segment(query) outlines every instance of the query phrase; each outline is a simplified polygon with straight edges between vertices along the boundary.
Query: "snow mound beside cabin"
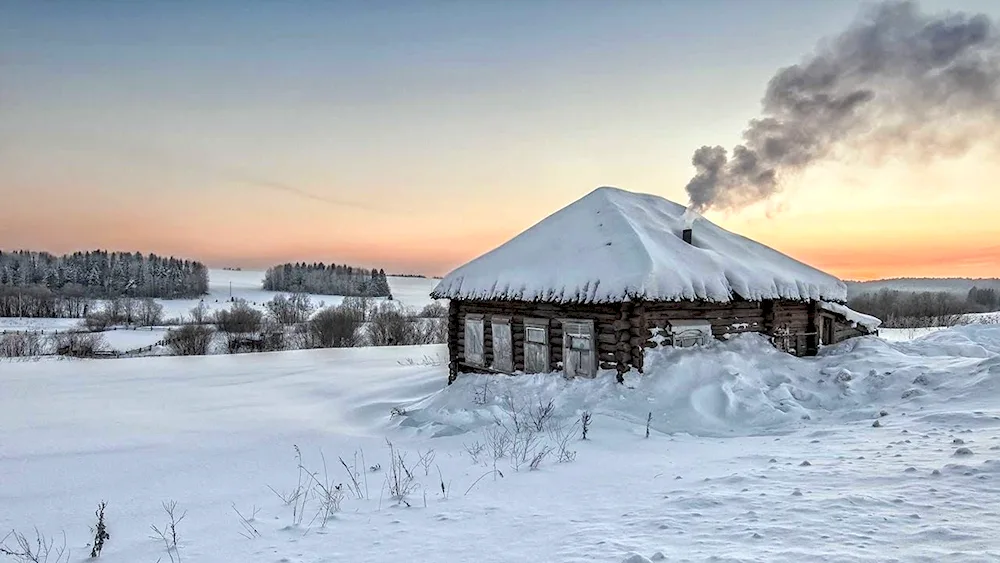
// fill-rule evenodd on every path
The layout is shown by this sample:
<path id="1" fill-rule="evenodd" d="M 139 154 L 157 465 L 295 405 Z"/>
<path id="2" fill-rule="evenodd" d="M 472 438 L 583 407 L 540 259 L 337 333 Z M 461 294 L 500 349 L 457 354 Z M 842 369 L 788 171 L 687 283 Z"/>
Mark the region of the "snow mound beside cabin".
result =
<path id="1" fill-rule="evenodd" d="M 455 270 L 441 281 L 432 294 L 435 298 L 537 300 L 561 302 L 612 302 L 638 298 L 669 301 L 690 300 L 729 302 L 736 296 L 753 301 L 771 299 L 846 301 L 846 285 L 836 278 L 766 246 L 726 230 L 701 217 L 693 220 L 693 244 L 683 241 L 682 232 L 689 224 L 685 207 L 657 196 L 635 193 L 604 186 L 560 210 L 498 248 Z"/>
<path id="2" fill-rule="evenodd" d="M 916 410 L 950 401 L 988 402 L 1000 393 L 1000 326 L 972 326 L 936 333 L 911 342 L 891 343 L 872 337 L 857 338 L 824 350 L 817 358 L 797 358 L 778 351 L 759 334 L 747 334 L 699 348 L 658 350 L 648 353 L 646 374 L 628 374 L 624 387 L 616 383 L 614 372 L 602 372 L 597 378 L 567 380 L 555 374 L 520 375 L 515 377 L 464 374 L 450 387 L 407 406 L 401 425 L 436 435 L 464 434 L 492 424 L 495 416 L 503 415 L 508 394 L 524 409 L 553 400 L 556 418 L 573 423 L 583 411 L 591 411 L 597 420 L 615 419 L 642 429 L 650 412 L 654 431 L 705 436 L 758 435 L 791 431 L 819 420 L 857 421 L 874 419 L 881 409 Z"/>

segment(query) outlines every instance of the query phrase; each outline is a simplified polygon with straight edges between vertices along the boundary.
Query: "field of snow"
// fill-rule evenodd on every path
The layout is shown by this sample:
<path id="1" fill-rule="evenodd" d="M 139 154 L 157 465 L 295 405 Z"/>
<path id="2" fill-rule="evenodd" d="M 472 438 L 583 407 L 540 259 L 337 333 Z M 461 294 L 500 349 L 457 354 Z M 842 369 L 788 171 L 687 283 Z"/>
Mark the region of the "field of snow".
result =
<path id="1" fill-rule="evenodd" d="M 649 357 L 649 372 L 617 386 L 611 373 L 593 380 L 567 381 L 553 375 L 515 377 L 464 376 L 448 388 L 442 346 L 319 350 L 227 356 L 0 363 L 0 529 L 38 530 L 68 544 L 76 562 L 84 559 L 96 504 L 106 499 L 110 538 L 100 559 L 108 563 L 180 560 L 188 562 L 581 561 L 996 561 L 1000 550 L 1000 326 L 979 325 L 939 331 L 907 343 L 865 337 L 827 348 L 817 358 L 801 359 L 779 353 L 756 336 L 747 335 L 706 348 L 662 352 Z M 507 397 L 528 410 L 551 399 L 555 408 L 546 436 L 577 421 L 582 410 L 594 413 L 588 441 L 571 440 L 576 459 L 565 464 L 548 457 L 535 472 L 503 458 L 495 463 L 489 453 L 471 454 L 505 413 Z M 331 518 L 316 518 L 319 501 L 311 496 L 301 518 L 268 487 L 284 494 L 297 487 L 296 445 L 306 467 L 333 483 L 352 483 L 338 458 L 359 469 L 360 499 L 349 493 Z M 404 454 L 419 487 L 403 503 L 392 499 L 385 485 L 391 470 L 387 438 Z M 160 502 L 172 500 L 187 514 L 178 526 L 178 551 L 169 553 L 149 529 L 167 522 Z M 249 532 L 235 511 L 254 518 Z M 651 436 L 644 438 L 647 414 L 652 413 Z"/>

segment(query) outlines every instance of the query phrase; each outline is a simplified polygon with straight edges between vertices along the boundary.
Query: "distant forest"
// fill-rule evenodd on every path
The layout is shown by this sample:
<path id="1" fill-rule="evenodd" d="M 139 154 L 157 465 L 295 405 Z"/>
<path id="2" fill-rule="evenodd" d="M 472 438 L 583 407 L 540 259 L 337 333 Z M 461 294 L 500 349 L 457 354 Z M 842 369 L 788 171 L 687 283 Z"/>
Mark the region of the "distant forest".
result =
<path id="1" fill-rule="evenodd" d="M 48 253 L 28 251 L 0 252 L 0 316 L 53 317 L 80 317 L 86 315 L 90 299 L 119 297 L 180 298 L 196 297 L 208 293 L 208 269 L 200 262 L 150 254 L 111 252 L 97 250 L 57 256 Z"/>
<path id="2" fill-rule="evenodd" d="M 909 328 L 923 326 L 944 326 L 955 323 L 962 314 L 989 312 L 1000 310 L 1000 292 L 993 288 L 981 288 L 973 286 L 964 296 L 944 291 L 934 292 L 926 291 L 920 292 L 895 290 L 884 288 L 877 291 L 858 294 L 849 299 L 848 304 L 852 309 L 878 317 L 884 321 L 883 327 L 892 328 Z"/>
<path id="3" fill-rule="evenodd" d="M 358 268 L 346 265 L 315 263 L 286 263 L 269 268 L 265 274 L 263 289 L 273 291 L 295 292 L 330 295 L 380 297 L 392 297 L 385 271 L 381 270 Z"/>

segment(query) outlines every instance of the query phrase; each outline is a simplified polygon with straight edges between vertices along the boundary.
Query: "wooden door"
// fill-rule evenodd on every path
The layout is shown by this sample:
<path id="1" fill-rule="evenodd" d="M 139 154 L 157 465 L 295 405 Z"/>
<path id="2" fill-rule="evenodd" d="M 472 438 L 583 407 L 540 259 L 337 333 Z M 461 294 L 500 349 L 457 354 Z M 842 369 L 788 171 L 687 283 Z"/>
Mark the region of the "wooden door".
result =
<path id="1" fill-rule="evenodd" d="M 594 330 L 592 321 L 568 321 L 563 321 L 564 336 L 563 334 L 563 342 L 564 374 L 568 377 L 593 377 L 596 373 L 595 356 Z"/>
<path id="2" fill-rule="evenodd" d="M 526 319 L 524 327 L 525 332 L 524 345 L 524 373 L 544 373 L 549 371 L 550 358 L 549 357 L 549 339 L 547 322 L 541 321 L 533 323 Z"/>

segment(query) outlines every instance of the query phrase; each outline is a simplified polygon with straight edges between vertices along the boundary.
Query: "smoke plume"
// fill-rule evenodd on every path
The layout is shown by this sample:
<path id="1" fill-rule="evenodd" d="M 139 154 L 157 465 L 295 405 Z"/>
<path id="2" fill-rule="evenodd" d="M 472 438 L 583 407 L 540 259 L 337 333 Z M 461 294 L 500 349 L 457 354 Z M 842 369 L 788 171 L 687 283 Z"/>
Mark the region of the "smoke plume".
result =
<path id="1" fill-rule="evenodd" d="M 695 151 L 692 162 L 697 172 L 686 187 L 693 211 L 739 208 L 766 199 L 779 191 L 782 179 L 824 158 L 834 157 L 842 151 L 913 154 L 925 157 L 958 155 L 997 130 L 1000 114 L 1000 43 L 996 24 L 986 16 L 961 13 L 926 15 L 913 2 L 888 2 L 868 7 L 845 32 L 820 43 L 815 52 L 800 63 L 780 70 L 769 82 L 762 103 L 762 116 L 750 121 L 741 142 L 729 154 L 722 146 L 704 146 Z"/>

